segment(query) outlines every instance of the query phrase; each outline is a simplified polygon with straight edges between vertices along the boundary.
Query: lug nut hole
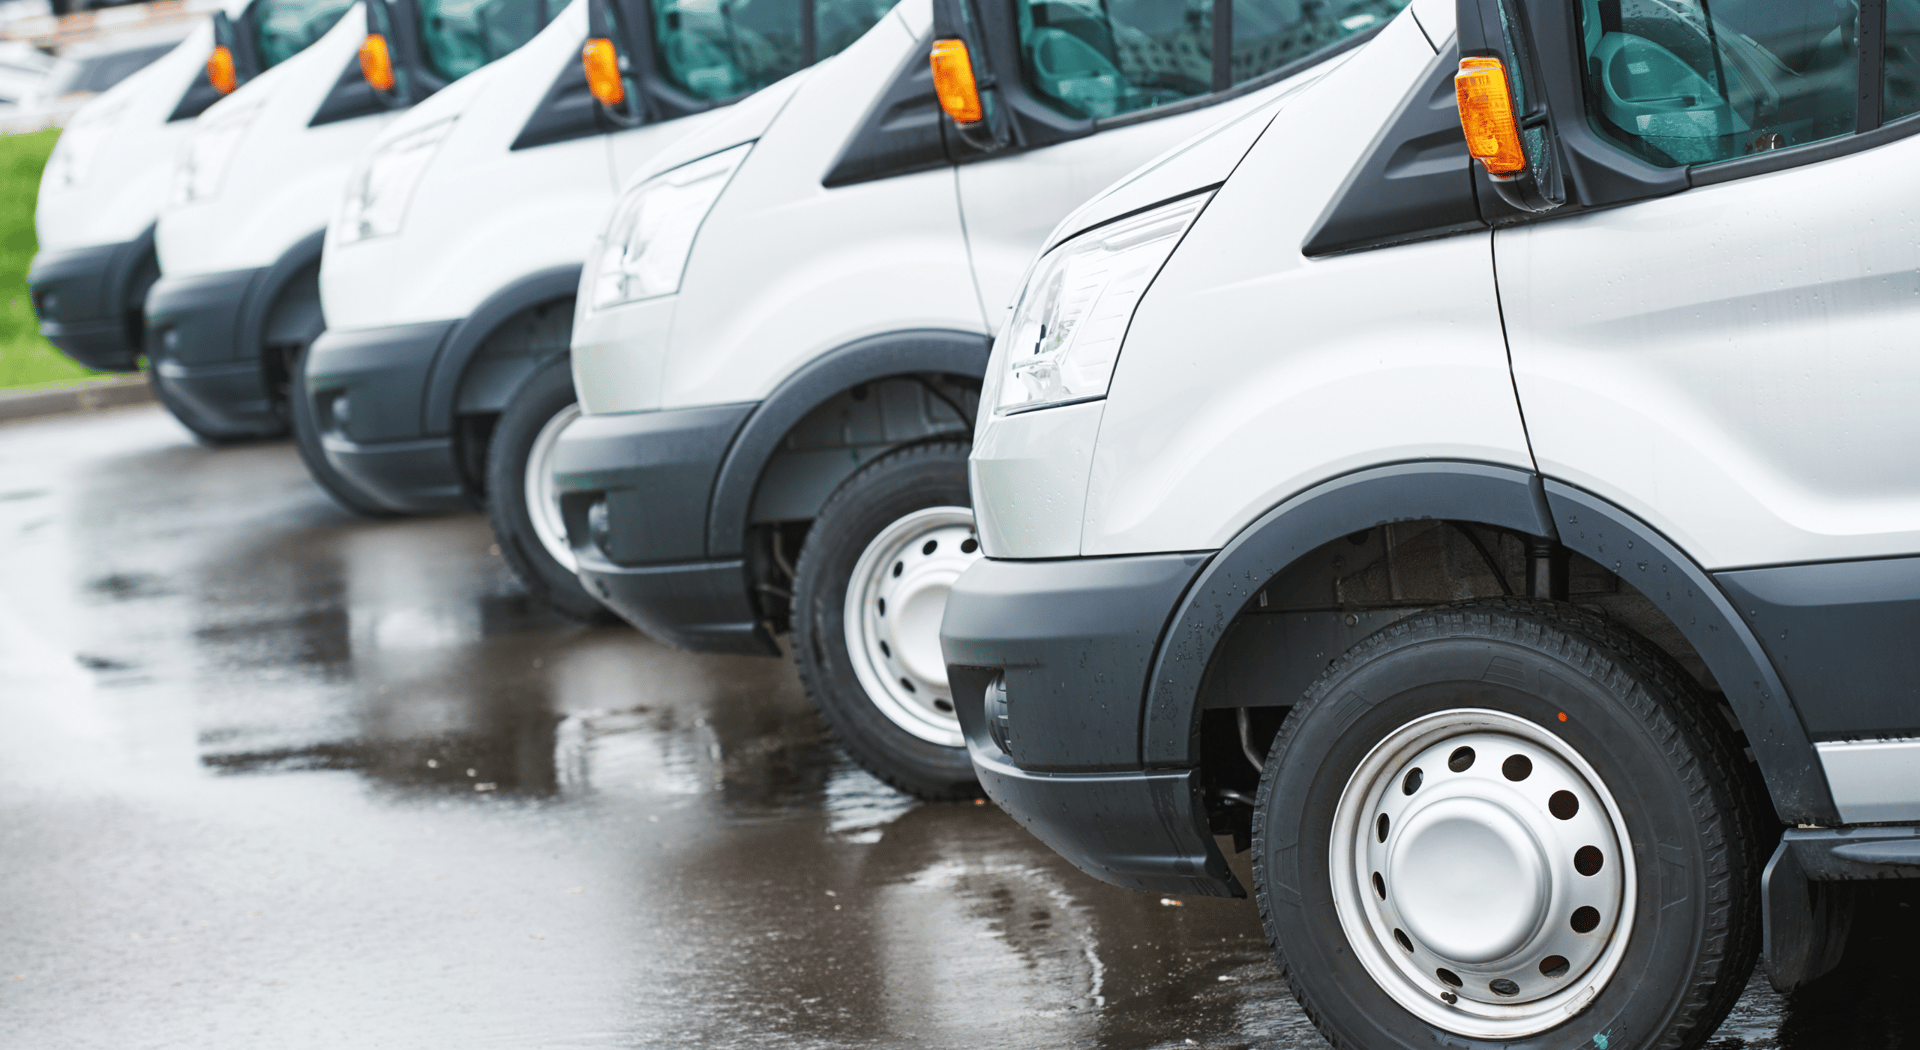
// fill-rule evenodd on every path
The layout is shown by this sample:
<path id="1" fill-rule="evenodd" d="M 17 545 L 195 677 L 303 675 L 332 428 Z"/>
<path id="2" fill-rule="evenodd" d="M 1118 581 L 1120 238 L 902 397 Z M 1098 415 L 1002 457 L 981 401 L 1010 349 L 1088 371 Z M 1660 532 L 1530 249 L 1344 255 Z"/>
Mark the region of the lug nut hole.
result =
<path id="1" fill-rule="evenodd" d="M 1386 892 L 1384 880 L 1382 876 L 1379 872 L 1372 873 L 1372 882 L 1377 895 L 1380 899 L 1384 900 L 1386 896 Z"/>
<path id="2" fill-rule="evenodd" d="M 1418 767 L 1414 767 L 1407 772 L 1403 778 L 1402 787 L 1403 794 L 1411 796 L 1420 788 L 1423 777 L 1422 770 Z"/>
<path id="3" fill-rule="evenodd" d="M 1542 975 L 1549 978 L 1556 978 L 1564 976 L 1569 971 L 1569 963 L 1567 959 L 1557 955 L 1547 957 L 1540 962 L 1539 969 Z"/>
<path id="4" fill-rule="evenodd" d="M 938 548 L 938 541 L 929 539 L 922 547 L 922 554 L 925 556 L 931 556 Z"/>
<path id="5" fill-rule="evenodd" d="M 1583 934 L 1591 932 L 1600 924 L 1600 913 L 1594 908 L 1590 906 L 1582 906 L 1573 912 L 1570 922 L 1571 927 L 1575 932 Z"/>
<path id="6" fill-rule="evenodd" d="M 960 548 L 963 554 L 971 554 L 978 550 L 979 544 L 977 540 L 973 538 L 969 538 L 961 543 Z"/>
<path id="7" fill-rule="evenodd" d="M 954 707 L 950 701 L 936 698 L 934 701 L 934 706 L 944 713 L 953 713 Z"/>
<path id="8" fill-rule="evenodd" d="M 899 679 L 903 687 L 907 692 L 912 693 L 917 692 L 917 689 L 909 679 L 903 677 Z"/>
<path id="9" fill-rule="evenodd" d="M 1464 985 L 1459 977 L 1451 971 L 1445 968 L 1438 968 L 1435 972 L 1438 979 L 1453 988 L 1460 988 Z"/>
<path id="10" fill-rule="evenodd" d="M 1549 800 L 1549 809 L 1553 816 L 1561 820 L 1570 820 L 1578 813 L 1580 806 L 1577 796 L 1566 790 L 1555 791 Z"/>
<path id="11" fill-rule="evenodd" d="M 1516 782 L 1524 780 L 1529 777 L 1533 769 L 1533 765 L 1530 759 L 1524 755 L 1517 754 L 1509 757 L 1502 765 L 1502 772 L 1506 779 Z"/>
<path id="12" fill-rule="evenodd" d="M 1453 750 L 1448 759 L 1448 765 L 1451 771 L 1458 773 L 1467 771 L 1474 763 L 1476 756 L 1474 749 L 1466 745 Z"/>
<path id="13" fill-rule="evenodd" d="M 878 614 L 883 617 L 886 615 L 886 602 L 884 598 L 878 599 Z"/>
<path id="14" fill-rule="evenodd" d="M 1604 864 L 1604 855 L 1601 850 L 1596 847 L 1589 845 L 1581 848 L 1575 853 L 1574 864 L 1576 869 L 1582 876 L 1593 876 L 1601 870 Z"/>
<path id="15" fill-rule="evenodd" d="M 1408 953 L 1412 953 L 1414 949 L 1410 939 L 1403 930 L 1397 928 L 1392 932 L 1398 944 Z"/>
<path id="16" fill-rule="evenodd" d="M 896 578 L 902 575 L 904 568 L 904 562 L 896 562 L 892 569 L 892 576 L 896 577 Z"/>
<path id="17" fill-rule="evenodd" d="M 890 659 L 892 656 L 890 648 L 886 641 L 879 642 L 879 646 L 884 656 Z"/>
<path id="18" fill-rule="evenodd" d="M 1388 836 L 1390 824 L 1388 816 L 1383 813 L 1378 816 L 1376 824 L 1376 832 L 1378 841 L 1384 843 Z"/>
<path id="19" fill-rule="evenodd" d="M 1516 983 L 1506 978 L 1498 978 L 1489 982 L 1489 990 L 1497 996 L 1510 997 L 1518 995 L 1520 990 Z"/>

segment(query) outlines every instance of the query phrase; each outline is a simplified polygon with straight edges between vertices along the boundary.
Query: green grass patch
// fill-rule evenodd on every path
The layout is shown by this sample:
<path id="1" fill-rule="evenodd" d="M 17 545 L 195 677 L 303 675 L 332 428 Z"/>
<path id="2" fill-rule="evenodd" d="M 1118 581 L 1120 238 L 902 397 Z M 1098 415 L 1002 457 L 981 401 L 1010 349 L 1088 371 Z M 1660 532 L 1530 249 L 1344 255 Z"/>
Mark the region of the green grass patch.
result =
<path id="1" fill-rule="evenodd" d="M 78 380 L 97 375 L 52 346 L 40 335 L 30 299 L 27 271 L 38 248 L 34 215 L 41 175 L 59 133 L 56 128 L 28 134 L 0 136 L 0 390 Z"/>

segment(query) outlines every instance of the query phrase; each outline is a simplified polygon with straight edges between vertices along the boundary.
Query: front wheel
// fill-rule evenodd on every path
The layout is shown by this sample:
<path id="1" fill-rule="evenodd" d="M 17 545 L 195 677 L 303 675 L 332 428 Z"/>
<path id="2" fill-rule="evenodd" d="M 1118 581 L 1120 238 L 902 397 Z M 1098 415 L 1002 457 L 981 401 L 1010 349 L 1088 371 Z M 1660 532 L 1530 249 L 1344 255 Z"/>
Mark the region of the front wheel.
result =
<path id="1" fill-rule="evenodd" d="M 533 598 L 567 618 L 584 624 L 609 622 L 612 614 L 584 588 L 578 577 L 552 477 L 552 458 L 563 430 L 581 415 L 574 389 L 569 359 L 563 354 L 544 365 L 520 387 L 495 426 L 488 451 L 487 470 L 489 516 L 501 553 Z"/>
<path id="2" fill-rule="evenodd" d="M 967 444 L 944 440 L 897 450 L 871 462 L 841 485 L 822 508 L 808 534 L 797 565 L 792 614 L 795 656 L 803 683 L 835 737 L 857 762 L 883 780 L 925 800 L 976 798 L 980 791 L 953 706 L 938 635 L 946 601 L 952 583 L 980 556 L 966 474 Z"/>
<path id="3" fill-rule="evenodd" d="M 1495 1046 L 1522 1039 L 1542 1050 L 1623 1047 L 1682 1050 L 1702 1045 L 1732 1008 L 1756 959 L 1758 929 L 1756 828 L 1739 755 L 1699 688 L 1666 655 L 1603 620 L 1551 603 L 1513 601 L 1468 605 L 1414 615 L 1365 640 L 1336 661 L 1288 718 L 1265 763 L 1255 818 L 1255 883 L 1263 922 L 1297 997 L 1335 1047 Z"/>

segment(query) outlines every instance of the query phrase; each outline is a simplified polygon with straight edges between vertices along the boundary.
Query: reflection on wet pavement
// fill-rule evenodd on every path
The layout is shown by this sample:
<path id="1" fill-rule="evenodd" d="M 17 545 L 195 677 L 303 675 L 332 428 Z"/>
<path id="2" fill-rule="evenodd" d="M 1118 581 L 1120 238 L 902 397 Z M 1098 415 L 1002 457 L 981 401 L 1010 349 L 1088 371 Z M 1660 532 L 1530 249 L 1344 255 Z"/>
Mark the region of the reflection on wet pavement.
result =
<path id="1" fill-rule="evenodd" d="M 989 805 L 919 805 L 848 765 L 825 739 L 785 661 L 677 654 L 624 630 L 569 627 L 528 608 L 478 517 L 362 522 L 331 506 L 284 445 L 199 448 L 155 409 L 0 428 L 0 886 L 0 1009 L 7 1047 L 586 1047 L 1325 1047 L 1283 989 L 1249 902 L 1150 898 L 1099 884 L 1071 869 Z M 1914 895 L 1897 887 L 1832 982 L 1783 999 L 1755 980 L 1715 1048 L 1907 1047 L 1917 1037 Z"/>

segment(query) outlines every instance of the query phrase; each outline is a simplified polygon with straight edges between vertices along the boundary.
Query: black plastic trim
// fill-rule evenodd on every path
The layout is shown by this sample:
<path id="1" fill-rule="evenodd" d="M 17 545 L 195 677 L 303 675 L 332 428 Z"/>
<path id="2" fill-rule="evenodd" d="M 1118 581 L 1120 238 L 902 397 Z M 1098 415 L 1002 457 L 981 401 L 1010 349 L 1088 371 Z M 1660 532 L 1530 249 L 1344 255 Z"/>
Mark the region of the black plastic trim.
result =
<path id="1" fill-rule="evenodd" d="M 738 557 L 744 550 L 750 508 L 765 465 L 792 427 L 827 399 L 858 384 L 901 375 L 948 374 L 979 380 L 984 377 L 991 341 L 987 335 L 948 330 L 915 330 L 867 337 L 820 356 L 791 374 L 754 408 L 728 449 L 715 481 L 705 531 L 705 550 L 708 557 Z"/>
<path id="2" fill-rule="evenodd" d="M 385 112 L 391 107 L 363 76 L 357 54 L 347 62 L 339 76 L 310 119 L 308 127 L 316 127 L 332 123 Z M 367 0 L 376 3 L 382 0 Z"/>
<path id="3" fill-rule="evenodd" d="M 490 295 L 466 318 L 459 321 L 446 340 L 433 365 L 424 399 L 423 424 L 425 435 L 438 436 L 450 433 L 454 426 L 460 384 L 475 353 L 498 326 L 523 311 L 557 300 L 571 298 L 577 293 L 582 269 L 581 264 L 565 264 L 532 273 Z"/>
<path id="4" fill-rule="evenodd" d="M 1376 526 L 1398 521 L 1444 519 L 1476 522 L 1539 536 L 1553 536 L 1553 520 L 1532 473 L 1512 467 L 1463 461 L 1428 461 L 1374 467 L 1325 482 L 1285 501 L 1247 527 L 1212 558 L 1174 610 L 1143 701 L 1141 756 L 1145 768 L 1189 768 L 1201 762 L 1199 735 L 1203 678 L 1225 633 L 1241 610 L 1267 582 L 1302 556 L 1328 542 Z"/>
<path id="5" fill-rule="evenodd" d="M 101 371 L 135 371 L 144 348 L 142 341 L 144 303 L 134 303 L 131 283 L 154 248 L 152 225 L 131 241 L 64 250 L 41 251 L 33 258 L 28 275 L 30 298 L 43 337 L 84 365 Z"/>
<path id="6" fill-rule="evenodd" d="M 1457 67 L 1457 45 L 1451 40 L 1437 52 L 1432 63 L 1367 150 L 1310 233 L 1301 251 L 1309 257 L 1376 248 L 1485 229 L 1475 198 L 1472 163 L 1461 128 L 1453 82 Z"/>
<path id="7" fill-rule="evenodd" d="M 1920 627 L 1920 556 L 1871 560 L 1807 564 L 1718 572 L 1713 577 L 1738 607 L 1785 682 L 1810 737 L 1819 740 L 1920 736 L 1920 647 L 1915 644 L 1915 630 Z"/>
<path id="8" fill-rule="evenodd" d="M 977 562 L 951 589 L 940 634 L 955 704 L 978 709 L 989 680 L 1001 677 L 1006 697 L 1011 762 L 1027 772 L 1074 773 L 1139 769 L 1140 703 L 1162 631 L 1170 613 L 1211 554 L 1189 553 L 1031 561 L 988 559 Z"/>
<path id="9" fill-rule="evenodd" d="M 322 430 L 345 441 L 366 445 L 415 440 L 428 436 L 421 413 L 430 371 L 441 347 L 457 322 L 441 321 L 322 333 L 306 354 L 306 386 Z M 330 411 L 317 411 L 343 393 L 350 399 L 348 419 L 335 425 Z"/>
<path id="10" fill-rule="evenodd" d="M 576 548 L 592 548 L 596 556 L 616 566 L 633 567 L 702 559 L 706 511 L 725 453 L 755 406 L 755 402 L 657 411 L 585 416 L 567 429 L 554 452 L 554 477 L 572 543 Z M 586 522 L 589 503 L 605 498 L 605 536 L 591 537 Z M 664 612 L 649 619 L 671 619 Z M 747 582 L 741 577 L 743 602 Z"/>
<path id="11" fill-rule="evenodd" d="M 781 652 L 763 627 L 755 622 L 743 560 L 634 567 L 615 566 L 591 550 L 576 549 L 582 583 L 625 620 L 660 642 L 692 651 L 778 656 Z"/>
<path id="12" fill-rule="evenodd" d="M 1208 832 L 1197 770 L 1070 775 L 1028 774 L 975 744 L 975 731 L 968 731 L 969 748 L 981 786 L 996 803 L 1036 837 L 1082 871 L 1111 885 L 1142 892 L 1217 897 L 1246 897 L 1246 893 L 1229 868 L 1219 847 Z"/>
<path id="13" fill-rule="evenodd" d="M 511 145 L 509 150 L 521 150 L 620 130 L 623 126 L 605 113 L 603 108 L 591 94 L 582 61 L 569 61 L 564 64 Z M 583 48 L 587 38 L 583 37 L 581 43 Z"/>
<path id="14" fill-rule="evenodd" d="M 1920 878 L 1920 827 L 1896 825 L 1847 828 L 1795 828 L 1783 832 L 1783 846 L 1793 849 L 1808 879 L 1816 881 L 1841 881 L 1898 878 Z"/>
<path id="15" fill-rule="evenodd" d="M 1841 822 L 1817 754 L 1790 693 L 1758 640 L 1712 577 L 1652 527 L 1594 495 L 1558 481 L 1547 480 L 1544 488 L 1564 545 L 1616 573 L 1655 604 L 1679 629 L 1706 663 L 1744 730 L 1782 823 L 1831 826 Z"/>
<path id="16" fill-rule="evenodd" d="M 889 87 L 878 95 L 822 181 L 825 187 L 833 188 L 938 168 L 950 164 L 942 128 L 946 120 L 933 86 L 929 55 L 931 36 L 910 50 Z"/>

